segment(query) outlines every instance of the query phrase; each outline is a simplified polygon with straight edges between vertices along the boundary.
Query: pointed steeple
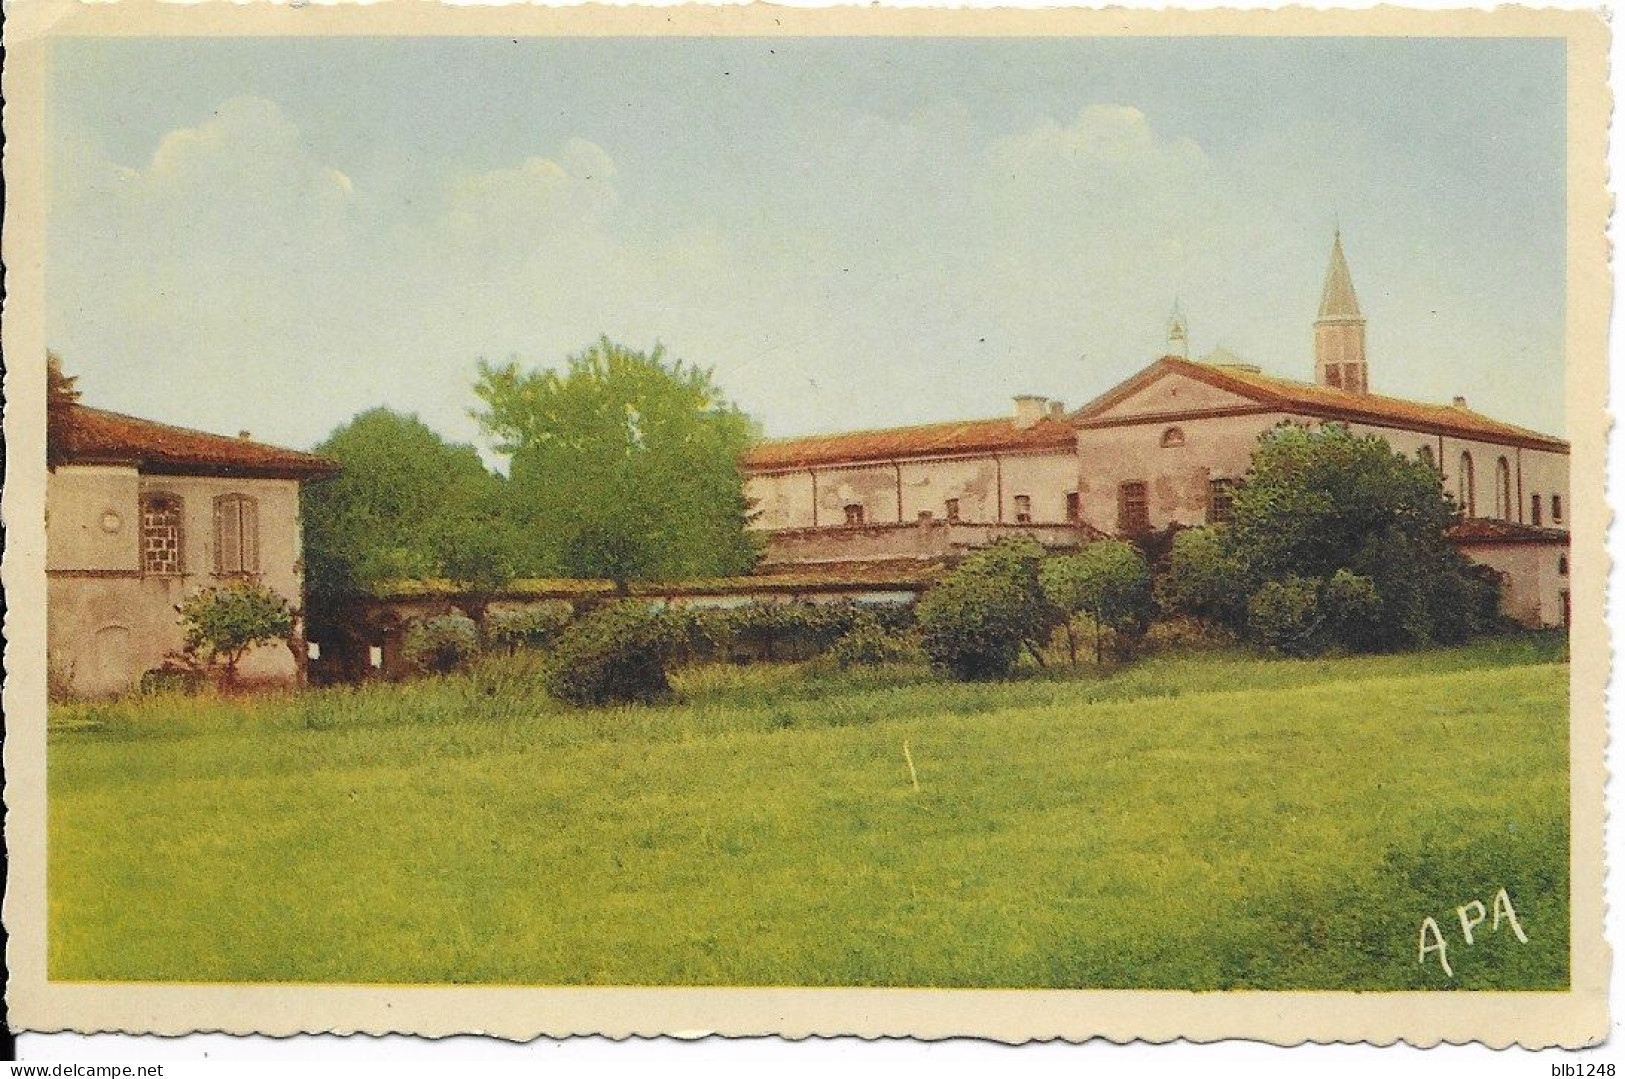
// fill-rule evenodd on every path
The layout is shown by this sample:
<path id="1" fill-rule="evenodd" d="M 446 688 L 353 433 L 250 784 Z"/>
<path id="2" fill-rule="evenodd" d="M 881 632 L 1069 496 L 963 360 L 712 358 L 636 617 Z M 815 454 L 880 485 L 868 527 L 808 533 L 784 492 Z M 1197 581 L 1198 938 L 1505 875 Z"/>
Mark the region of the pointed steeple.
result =
<path id="1" fill-rule="evenodd" d="M 1167 332 L 1167 343 L 1169 355 L 1189 359 L 1189 345 L 1187 325 L 1178 298 L 1176 297 Z"/>
<path id="2" fill-rule="evenodd" d="M 1361 314 L 1338 230 L 1334 234 L 1334 244 L 1323 290 L 1319 319 L 1361 319 Z"/>
<path id="3" fill-rule="evenodd" d="M 1358 393 L 1368 393 L 1369 379 L 1365 348 L 1365 320 L 1359 307 L 1338 229 L 1334 231 L 1334 242 L 1315 328 L 1315 380 L 1323 385 Z"/>

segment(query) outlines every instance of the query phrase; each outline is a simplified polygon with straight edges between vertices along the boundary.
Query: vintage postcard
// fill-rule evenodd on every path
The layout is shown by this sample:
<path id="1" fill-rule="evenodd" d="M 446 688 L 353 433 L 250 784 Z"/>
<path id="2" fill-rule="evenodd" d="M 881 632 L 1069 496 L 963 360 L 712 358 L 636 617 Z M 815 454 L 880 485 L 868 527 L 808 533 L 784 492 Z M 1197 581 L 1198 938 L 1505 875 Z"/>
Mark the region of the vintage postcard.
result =
<path id="1" fill-rule="evenodd" d="M 29 1031 L 820 1035 L 1587 1046 L 1608 1034 L 1603 851 L 1608 250 L 1606 23 L 1579 11 L 1080 11 L 87 3 L 14 4 L 6 27 L 6 805 L 12 1022 Z"/>

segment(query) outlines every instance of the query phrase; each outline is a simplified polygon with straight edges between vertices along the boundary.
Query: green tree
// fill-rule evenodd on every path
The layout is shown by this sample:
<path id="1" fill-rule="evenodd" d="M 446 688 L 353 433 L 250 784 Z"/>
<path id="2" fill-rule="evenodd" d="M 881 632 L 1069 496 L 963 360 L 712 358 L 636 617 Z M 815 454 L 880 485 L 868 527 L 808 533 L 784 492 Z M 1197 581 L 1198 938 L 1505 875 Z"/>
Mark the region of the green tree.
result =
<path id="1" fill-rule="evenodd" d="M 247 582 L 239 582 L 228 586 L 207 588 L 187 598 L 177 609 L 184 629 L 185 653 L 203 665 L 220 667 L 227 687 L 235 684 L 238 665 L 247 652 L 260 645 L 288 640 L 293 631 L 296 617 L 285 598 L 263 585 Z"/>
<path id="2" fill-rule="evenodd" d="M 1091 543 L 1074 555 L 1046 560 L 1039 575 L 1048 601 L 1063 615 L 1071 663 L 1076 664 L 1076 644 L 1072 622 L 1073 615 L 1086 614 L 1094 624 L 1095 662 L 1103 660 L 1103 634 L 1109 630 L 1120 643 L 1132 640 L 1144 633 L 1153 611 L 1151 576 L 1145 558 L 1134 544 L 1120 540 L 1104 540 Z"/>
<path id="3" fill-rule="evenodd" d="M 517 541 L 501 515 L 502 480 L 487 470 L 473 446 L 450 444 L 417 418 L 378 407 L 361 413 L 334 431 L 316 450 L 341 465 L 337 477 L 302 488 L 307 586 L 315 596 L 336 597 L 367 591 L 388 580 L 450 578 L 475 587 L 492 587 L 513 575 Z"/>
<path id="4" fill-rule="evenodd" d="M 1035 541 L 1023 537 L 1002 540 L 972 555 L 933 585 L 919 602 L 916 614 L 922 647 L 933 666 L 963 680 L 1007 677 L 1025 649 L 1037 659 L 1042 642 L 1060 619 L 1057 610 L 1048 602 L 1038 572 L 1045 553 Z"/>
<path id="5" fill-rule="evenodd" d="M 1432 467 L 1397 452 L 1379 437 L 1355 435 L 1342 425 L 1330 424 L 1314 429 L 1288 424 L 1266 431 L 1255 448 L 1250 472 L 1234 497 L 1232 522 L 1223 532 L 1223 548 L 1239 567 L 1249 597 L 1271 582 L 1283 584 L 1253 611 L 1268 610 L 1271 618 L 1312 592 L 1339 609 L 1323 611 L 1325 630 L 1305 637 L 1360 650 L 1383 650 L 1460 639 L 1494 622 L 1495 588 L 1445 538 L 1457 511 Z"/>
<path id="6" fill-rule="evenodd" d="M 483 365 L 475 391 L 486 407 L 475 415 L 512 461 L 508 505 L 525 534 L 530 558 L 553 574 L 625 581 L 748 572 L 758 554 L 746 527 L 749 513 L 737 460 L 757 436 L 750 419 L 722 395 L 708 370 L 666 358 L 659 345 L 646 355 L 605 340 L 566 360 L 563 370 L 522 371 L 517 364 Z"/>
<path id="7" fill-rule="evenodd" d="M 1239 622 L 1251 591 L 1243 566 L 1233 549 L 1222 525 L 1182 529 L 1173 538 L 1165 572 L 1156 580 L 1156 598 L 1160 607 L 1170 614 L 1186 614 L 1218 622 Z"/>

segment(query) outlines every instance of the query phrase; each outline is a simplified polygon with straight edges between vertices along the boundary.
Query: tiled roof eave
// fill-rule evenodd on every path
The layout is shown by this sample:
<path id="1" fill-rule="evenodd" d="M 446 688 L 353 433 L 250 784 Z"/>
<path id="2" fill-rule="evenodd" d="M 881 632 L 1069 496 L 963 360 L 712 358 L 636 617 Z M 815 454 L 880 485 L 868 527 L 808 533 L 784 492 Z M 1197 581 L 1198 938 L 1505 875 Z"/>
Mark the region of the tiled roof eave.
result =
<path id="1" fill-rule="evenodd" d="M 233 478 L 292 479 L 313 481 L 328 478 L 338 473 L 340 467 L 335 463 L 320 465 L 250 465 L 234 463 L 153 459 L 146 459 L 135 462 L 138 471 L 145 475 L 160 475 L 179 476 L 194 475 Z"/>
<path id="2" fill-rule="evenodd" d="M 212 476 L 314 480 L 338 473 L 338 463 L 322 456 L 263 443 L 176 426 L 83 405 L 76 405 L 52 414 L 48 440 L 53 465 L 98 465 L 132 467 L 142 474 Z"/>
<path id="3" fill-rule="evenodd" d="M 746 453 L 740 461 L 740 468 L 748 473 L 792 472 L 821 467 L 868 467 L 929 460 L 958 460 L 995 455 L 1039 455 L 1070 451 L 1076 445 L 1076 428 L 1069 424 L 1063 431 L 1034 438 L 1030 433 L 1013 428 L 1011 438 L 991 441 L 967 440 L 967 444 L 950 444 L 841 452 L 838 442 L 846 436 L 816 436 L 809 440 L 833 445 L 816 445 L 801 453 L 772 452 L 794 450 L 796 439 L 779 444 L 766 444 Z M 885 437 L 888 432 L 864 432 L 863 437 Z"/>
<path id="4" fill-rule="evenodd" d="M 1530 432 L 1526 433 L 1509 430 L 1490 430 L 1466 424 L 1455 424 L 1425 419 L 1396 416 L 1373 410 L 1297 401 L 1282 401 L 1280 410 L 1322 419 L 1331 419 L 1452 437 L 1467 440 L 1535 449 L 1567 455 L 1570 449 L 1567 442 Z"/>
<path id="5" fill-rule="evenodd" d="M 1165 357 L 1085 408 L 1102 412 L 1114 394 L 1137 380 L 1149 381 L 1154 374 L 1172 370 L 1287 413 L 1322 419 L 1332 419 L 1566 454 L 1570 451 L 1567 441 L 1489 421 L 1482 424 L 1452 422 L 1435 417 L 1401 415 L 1391 410 L 1359 406 L 1357 399 L 1341 404 L 1296 395 L 1290 385 L 1272 386 L 1268 383 L 1289 381 L 1263 375 L 1259 381 L 1234 375 L 1221 369 L 1176 357 Z M 1434 408 L 1439 407 L 1395 400 L 1397 404 L 1408 407 Z M 1373 395 L 1372 400 L 1385 400 Z"/>

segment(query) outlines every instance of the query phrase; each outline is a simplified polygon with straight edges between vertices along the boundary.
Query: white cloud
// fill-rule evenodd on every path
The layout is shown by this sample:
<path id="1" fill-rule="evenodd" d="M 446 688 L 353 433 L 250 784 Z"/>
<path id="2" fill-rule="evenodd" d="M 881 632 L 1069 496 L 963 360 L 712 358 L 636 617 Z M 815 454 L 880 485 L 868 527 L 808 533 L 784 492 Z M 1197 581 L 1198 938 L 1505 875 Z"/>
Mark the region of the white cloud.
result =
<path id="1" fill-rule="evenodd" d="M 752 162 L 736 206 L 709 220 L 675 205 L 669 215 L 649 215 L 645 177 L 587 139 L 516 150 L 509 165 L 415 181 L 410 212 L 367 188 L 365 163 L 324 160 L 272 101 L 236 97 L 199 122 L 167 133 L 143 165 L 110 162 L 84 141 L 63 140 L 56 160 L 70 169 L 58 189 L 52 224 L 53 345 L 95 368 L 84 384 L 90 399 L 176 421 L 308 445 L 359 409 L 383 402 L 415 412 L 454 438 L 477 437 L 467 413 L 476 358 L 554 363 L 605 333 L 636 347 L 662 340 L 679 356 L 715 367 L 723 387 L 778 434 L 1001 412 L 1011 392 L 1045 392 L 1081 401 L 1154 356 L 1174 293 L 1183 291 L 1200 348 L 1216 333 L 1251 358 L 1271 362 L 1245 333 L 1298 282 L 1285 258 L 1263 297 L 1258 279 L 1235 279 L 1250 241 L 1276 243 L 1286 227 L 1194 141 L 1167 132 L 1138 108 L 1100 103 L 988 139 L 948 105 L 899 119 L 839 110 Z M 1275 336 L 1308 340 L 1309 309 Z"/>

